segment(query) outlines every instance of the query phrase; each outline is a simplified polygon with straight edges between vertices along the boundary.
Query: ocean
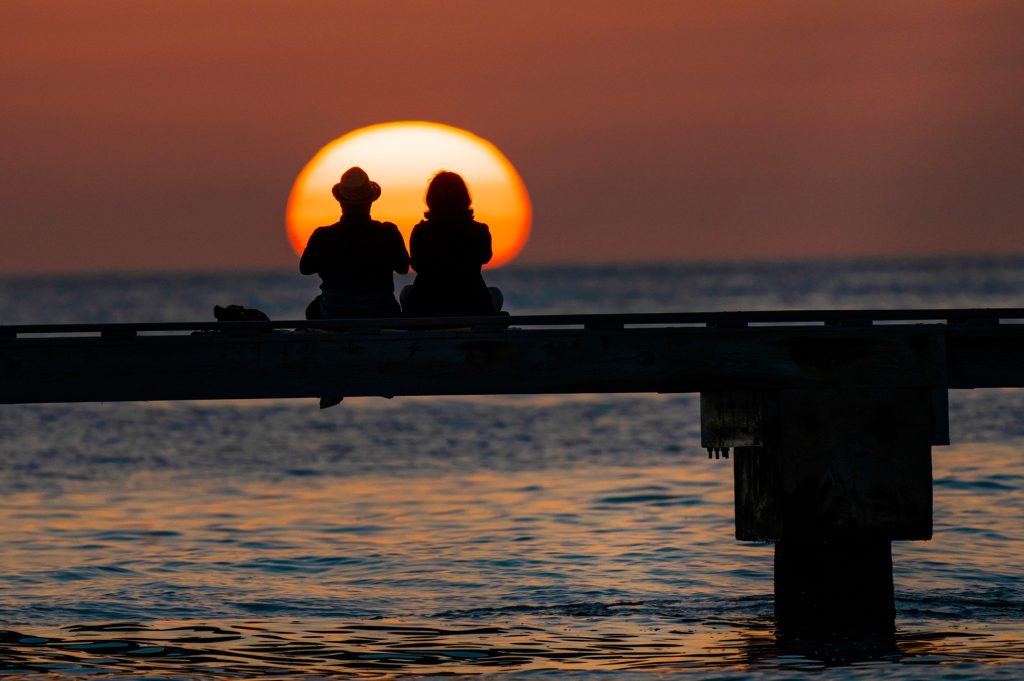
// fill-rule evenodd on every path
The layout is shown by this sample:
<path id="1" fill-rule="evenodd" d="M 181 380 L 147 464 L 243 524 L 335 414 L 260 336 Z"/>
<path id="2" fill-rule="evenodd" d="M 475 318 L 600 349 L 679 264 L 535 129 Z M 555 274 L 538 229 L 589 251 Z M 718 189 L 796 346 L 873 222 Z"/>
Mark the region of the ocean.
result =
<path id="1" fill-rule="evenodd" d="M 482 675 L 487 678 L 655 679 L 664 677 L 734 679 L 1024 679 L 1024 390 L 973 390 L 950 393 L 951 446 L 933 448 L 935 537 L 929 542 L 893 542 L 898 633 L 886 640 L 782 641 L 775 638 L 772 611 L 772 545 L 734 540 L 731 460 L 710 460 L 701 446 L 697 394 L 351 399 L 321 412 L 314 400 L 0 405 L 0 675 L 14 678 L 97 676 L 107 678 L 377 678 Z M 613 266 L 512 267 L 485 273 L 489 283 L 501 287 L 511 314 L 1024 306 L 1024 257 Z M 316 281 L 292 272 L 0 277 L 0 324 L 211 321 L 213 304 L 240 304 L 265 310 L 273 319 L 298 319 L 316 291 Z"/>

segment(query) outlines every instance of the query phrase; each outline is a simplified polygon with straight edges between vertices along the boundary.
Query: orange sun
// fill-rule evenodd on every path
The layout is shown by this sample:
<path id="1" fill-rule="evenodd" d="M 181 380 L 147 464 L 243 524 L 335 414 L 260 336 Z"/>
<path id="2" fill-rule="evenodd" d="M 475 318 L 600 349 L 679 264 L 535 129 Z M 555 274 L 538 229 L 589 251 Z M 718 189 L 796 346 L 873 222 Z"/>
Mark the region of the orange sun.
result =
<path id="1" fill-rule="evenodd" d="M 439 170 L 448 170 L 461 174 L 470 189 L 476 219 L 489 225 L 492 237 L 493 257 L 488 267 L 497 267 L 512 261 L 524 246 L 530 232 L 531 208 L 526 189 L 518 173 L 505 156 L 490 142 L 459 128 L 429 122 L 408 121 L 379 124 L 358 129 L 328 143 L 309 161 L 296 178 L 289 197 L 286 212 L 286 224 L 289 241 L 297 254 L 301 254 L 312 232 L 319 226 L 334 224 L 341 211 L 330 190 L 344 171 L 353 166 L 363 167 L 373 181 L 381 185 L 382 195 L 371 207 L 374 218 L 396 223 L 407 242 L 413 227 L 423 218 L 425 193 L 429 179 Z"/>

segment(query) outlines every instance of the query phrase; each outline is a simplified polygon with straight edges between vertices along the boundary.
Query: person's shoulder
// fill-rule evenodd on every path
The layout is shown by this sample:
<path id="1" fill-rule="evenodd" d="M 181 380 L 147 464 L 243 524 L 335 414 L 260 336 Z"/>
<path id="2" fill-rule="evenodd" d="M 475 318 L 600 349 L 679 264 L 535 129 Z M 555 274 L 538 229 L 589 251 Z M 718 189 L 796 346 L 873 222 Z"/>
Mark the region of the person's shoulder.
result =
<path id="1" fill-rule="evenodd" d="M 395 223 L 388 221 L 383 221 L 379 223 L 378 229 L 380 229 L 382 234 L 386 235 L 384 238 L 391 242 L 401 242 L 404 247 L 405 240 L 399 228 Z"/>
<path id="2" fill-rule="evenodd" d="M 374 227 L 382 230 L 386 231 L 399 230 L 396 224 L 389 221 L 373 220 Z"/>
<path id="3" fill-rule="evenodd" d="M 307 244 L 312 242 L 315 240 L 319 240 L 323 238 L 334 225 L 327 226 L 321 226 L 314 229 L 307 240 Z"/>
<path id="4" fill-rule="evenodd" d="M 321 235 L 335 231 L 341 226 L 341 222 L 337 222 L 329 225 L 320 226 L 314 229 L 313 235 L 319 234 Z"/>

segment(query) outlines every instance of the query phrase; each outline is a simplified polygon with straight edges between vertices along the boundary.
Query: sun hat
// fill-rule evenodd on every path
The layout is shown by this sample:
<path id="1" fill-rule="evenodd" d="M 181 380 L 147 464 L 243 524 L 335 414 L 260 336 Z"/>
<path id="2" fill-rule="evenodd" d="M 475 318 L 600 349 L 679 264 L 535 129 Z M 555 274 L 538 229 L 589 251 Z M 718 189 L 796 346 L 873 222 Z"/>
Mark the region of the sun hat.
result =
<path id="1" fill-rule="evenodd" d="M 332 193 L 337 200 L 349 203 L 371 203 L 381 196 L 381 187 L 375 182 L 370 181 L 365 171 L 358 167 L 352 167 L 342 175 L 339 182 L 333 186 Z"/>

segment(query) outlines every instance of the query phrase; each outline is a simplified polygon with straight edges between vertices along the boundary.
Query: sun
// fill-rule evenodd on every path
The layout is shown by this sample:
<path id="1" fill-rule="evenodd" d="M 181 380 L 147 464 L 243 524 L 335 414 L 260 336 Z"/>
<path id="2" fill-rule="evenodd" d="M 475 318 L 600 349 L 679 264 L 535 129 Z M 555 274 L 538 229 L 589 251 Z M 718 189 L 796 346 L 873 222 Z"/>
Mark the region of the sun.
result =
<path id="1" fill-rule="evenodd" d="M 492 237 L 493 258 L 487 267 L 498 267 L 512 261 L 521 251 L 529 235 L 532 215 L 530 201 L 523 181 L 509 160 L 491 143 L 467 131 L 451 126 L 421 121 L 404 121 L 373 125 L 355 130 L 327 144 L 309 161 L 296 178 L 289 197 L 286 212 L 287 235 L 294 252 L 301 254 L 312 232 L 318 227 L 335 223 L 341 211 L 330 190 L 345 170 L 353 166 L 362 167 L 382 188 L 381 196 L 372 206 L 374 219 L 396 223 L 408 243 L 413 226 L 423 219 L 425 193 L 429 179 L 439 170 L 448 170 L 461 174 L 470 189 L 476 220 L 488 224 Z"/>

